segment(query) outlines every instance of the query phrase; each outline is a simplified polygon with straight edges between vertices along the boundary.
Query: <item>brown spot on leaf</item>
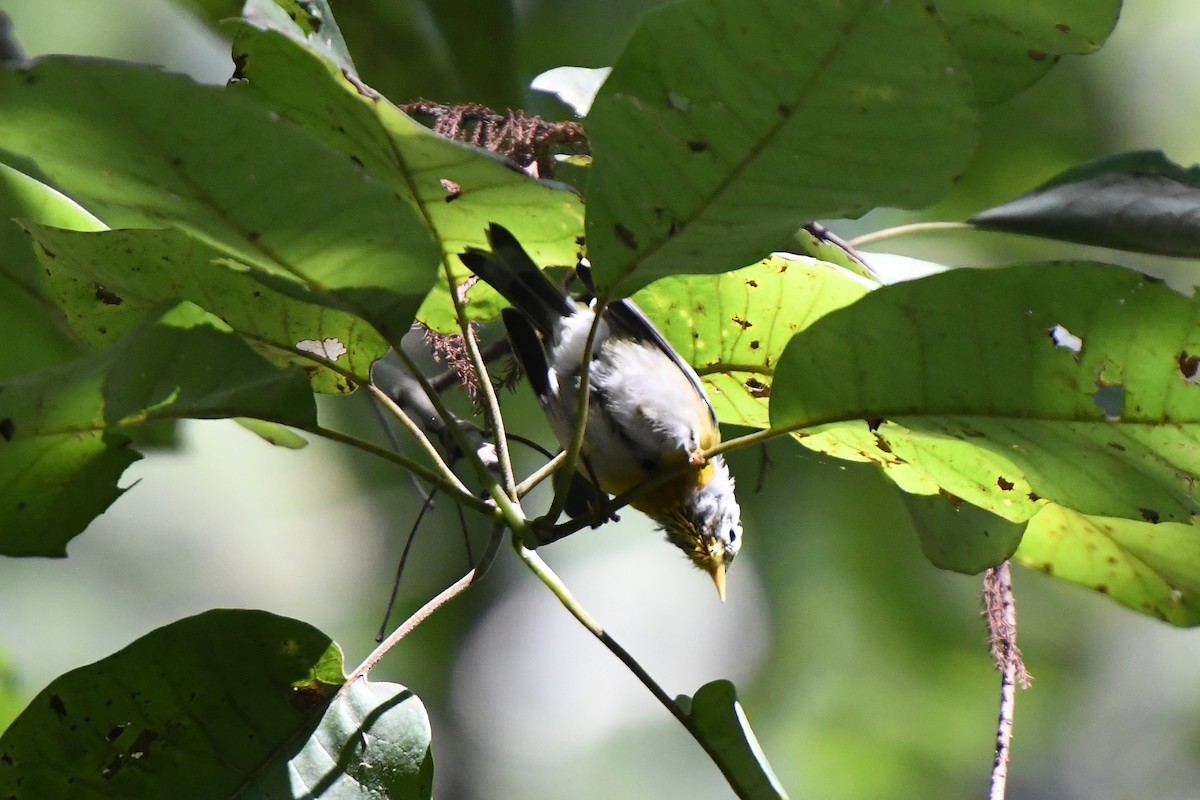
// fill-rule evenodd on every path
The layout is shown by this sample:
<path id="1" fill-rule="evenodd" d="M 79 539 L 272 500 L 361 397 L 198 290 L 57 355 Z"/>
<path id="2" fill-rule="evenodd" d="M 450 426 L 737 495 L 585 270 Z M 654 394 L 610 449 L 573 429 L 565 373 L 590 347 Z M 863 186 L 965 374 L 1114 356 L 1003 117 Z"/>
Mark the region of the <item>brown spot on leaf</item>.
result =
<path id="1" fill-rule="evenodd" d="M 751 288 L 758 288 L 758 283 L 753 279 L 746 279 L 745 284 Z"/>
<path id="2" fill-rule="evenodd" d="M 0 419 L 0 436 L 6 441 L 11 441 L 15 434 L 15 425 L 11 417 Z"/>
<path id="3" fill-rule="evenodd" d="M 884 421 L 882 418 L 871 418 L 864 420 L 868 425 L 869 430 L 873 432 L 878 430 Z"/>
<path id="4" fill-rule="evenodd" d="M 60 696 L 56 694 L 52 694 L 49 699 L 49 705 L 51 709 L 58 717 L 63 718 L 67 717 L 67 710 L 64 702 Z"/>
<path id="5" fill-rule="evenodd" d="M 365 165 L 361 158 L 354 154 L 350 154 L 349 157 L 352 162 L 353 163 L 360 168 L 365 168 Z"/>
<path id="6" fill-rule="evenodd" d="M 770 396 L 770 385 L 762 382 L 754 378 L 749 378 L 743 384 L 752 397 L 759 398 L 766 398 Z"/>
<path id="7" fill-rule="evenodd" d="M 121 736 L 128 723 L 120 725 L 116 725 L 111 728 L 105 736 L 105 740 L 111 743 Z"/>
<path id="8" fill-rule="evenodd" d="M 1027 51 L 1028 58 L 1036 62 L 1041 62 L 1047 58 L 1047 54 L 1041 50 L 1031 49 Z"/>
<path id="9" fill-rule="evenodd" d="M 629 228 L 621 223 L 617 223 L 614 227 L 614 233 L 617 238 L 623 245 L 632 250 L 636 250 L 637 246 L 636 237 L 633 231 Z"/>
<path id="10" fill-rule="evenodd" d="M 95 298 L 105 305 L 120 305 L 124 302 L 120 296 L 98 283 L 94 284 L 95 290 Z"/>
<path id="11" fill-rule="evenodd" d="M 1027 494 L 1027 498 L 1032 502 L 1036 502 L 1040 500 L 1040 495 L 1032 491 Z"/>
<path id="12" fill-rule="evenodd" d="M 997 486 L 1003 491 L 1011 491 L 1014 487 L 1014 483 L 1006 479 L 1002 476 L 998 476 L 997 482 Z"/>
<path id="13" fill-rule="evenodd" d="M 757 350 L 760 346 L 760 342 L 758 340 L 754 340 L 749 343 L 749 348 L 753 350 Z"/>
<path id="14" fill-rule="evenodd" d="M 1160 521 L 1160 515 L 1156 510 L 1149 508 L 1141 507 L 1139 511 L 1143 519 L 1148 522 L 1156 524 Z"/>
<path id="15" fill-rule="evenodd" d="M 686 143 L 691 152 L 698 153 L 704 152 L 708 150 L 708 146 L 706 142 L 699 140 L 693 140 Z"/>
<path id="16" fill-rule="evenodd" d="M 880 434 L 876 432 L 875 437 L 876 445 L 879 450 L 887 454 L 891 454 L 893 451 L 886 439 Z"/>
<path id="17" fill-rule="evenodd" d="M 1071 30 L 1071 25 L 1064 23 L 1058 23 L 1054 26 L 1059 32 L 1064 33 L 1069 33 Z"/>
<path id="18" fill-rule="evenodd" d="M 777 105 L 777 111 L 781 117 L 786 118 L 790 116 L 792 112 L 792 108 L 786 104 L 781 103 Z"/>
<path id="19" fill-rule="evenodd" d="M 731 316 L 731 321 L 733 322 L 744 330 L 749 328 L 754 324 L 743 318 L 737 315 Z"/>
<path id="20" fill-rule="evenodd" d="M 1177 358 L 1178 368 L 1185 382 L 1191 383 L 1195 382 L 1200 373 L 1200 356 L 1188 353 L 1187 351 L 1181 351 Z"/>

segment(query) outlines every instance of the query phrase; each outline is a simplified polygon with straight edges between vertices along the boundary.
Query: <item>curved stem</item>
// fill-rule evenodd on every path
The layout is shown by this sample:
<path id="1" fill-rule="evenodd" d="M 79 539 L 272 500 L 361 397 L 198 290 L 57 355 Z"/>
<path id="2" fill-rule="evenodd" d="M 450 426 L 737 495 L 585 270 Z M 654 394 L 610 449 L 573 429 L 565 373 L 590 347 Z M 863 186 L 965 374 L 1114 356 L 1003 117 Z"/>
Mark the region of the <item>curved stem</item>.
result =
<path id="1" fill-rule="evenodd" d="M 667 709 L 692 736 L 731 784 L 736 787 L 735 776 L 728 771 L 726 760 L 720 757 L 713 744 L 706 739 L 695 725 L 691 717 L 649 674 L 631 654 L 624 648 L 581 606 L 558 576 L 536 552 L 523 547 L 518 538 L 514 537 L 513 544 L 523 562 L 554 594 L 568 611 L 636 676 L 657 700 Z"/>
<path id="2" fill-rule="evenodd" d="M 925 233 L 950 231 L 979 230 L 975 225 L 967 222 L 944 222 L 932 221 L 908 224 L 880 230 L 865 234 L 850 240 L 848 244 L 854 248 L 860 248 L 864 246 L 888 239 Z"/>
<path id="3" fill-rule="evenodd" d="M 458 324 L 470 361 L 479 381 L 486 421 L 493 432 L 502 485 L 510 498 L 516 498 L 514 474 L 504 424 L 497 397 L 478 345 L 470 326 L 470 321 L 466 314 L 465 306 L 459 294 L 448 258 L 442 257 L 443 269 Z"/>
<path id="4" fill-rule="evenodd" d="M 593 308 L 594 317 L 584 346 L 580 367 L 575 429 L 560 466 L 566 470 L 568 474 L 575 469 L 578 463 L 586 432 L 590 390 L 590 369 L 595 341 L 603 312 L 603 304 L 597 299 Z M 546 515 L 546 520 L 553 521 L 560 516 L 567 503 L 567 494 L 565 490 L 556 494 Z"/>
<path id="5" fill-rule="evenodd" d="M 367 675 L 387 652 L 437 610 L 467 590 L 484 576 L 493 562 L 503 538 L 504 527 L 498 524 L 494 528 L 487 548 L 482 555 L 479 563 L 467 573 L 420 608 L 374 649 L 370 655 L 347 677 L 343 690 L 359 678 Z"/>
<path id="6" fill-rule="evenodd" d="M 426 435 L 405 411 L 385 392 L 373 383 L 369 383 L 367 388 L 381 406 L 387 410 L 414 438 L 447 480 L 455 484 L 462 492 L 469 493 L 466 487 L 461 482 Z"/>
<path id="7" fill-rule="evenodd" d="M 437 471 L 391 450 L 343 432 L 318 425 L 299 429 L 317 436 L 348 445 L 396 464 L 422 479 L 432 483 L 456 501 L 472 508 L 489 516 L 495 516 L 495 508 L 472 494 L 459 482 L 451 483 Z"/>

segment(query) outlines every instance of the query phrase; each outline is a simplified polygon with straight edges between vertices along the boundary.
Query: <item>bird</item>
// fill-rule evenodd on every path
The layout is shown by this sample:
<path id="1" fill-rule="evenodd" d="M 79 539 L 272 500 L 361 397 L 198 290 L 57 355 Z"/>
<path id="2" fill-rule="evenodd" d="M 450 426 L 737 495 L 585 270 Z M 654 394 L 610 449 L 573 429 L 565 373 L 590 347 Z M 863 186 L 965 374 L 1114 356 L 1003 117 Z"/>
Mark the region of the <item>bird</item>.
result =
<path id="1" fill-rule="evenodd" d="M 600 305 L 596 299 L 586 259 L 581 260 L 576 272 L 589 292 L 577 299 L 543 273 L 510 231 L 494 222 L 488 228 L 490 251 L 470 246 L 458 256 L 468 269 L 498 292 L 510 305 L 501 314 L 515 356 L 521 365 L 559 443 L 566 449 L 576 429 L 582 364 L 588 336 L 599 308 L 600 319 L 592 347 L 588 381 L 588 412 L 578 471 L 605 494 L 619 495 L 669 471 L 675 473 L 629 503 L 659 525 L 669 541 L 712 578 L 722 603 L 725 599 L 726 572 L 742 546 L 741 511 L 734 492 L 735 482 L 722 455 L 703 455 L 721 440 L 715 411 L 695 370 L 684 360 L 633 301 L 624 298 Z"/>

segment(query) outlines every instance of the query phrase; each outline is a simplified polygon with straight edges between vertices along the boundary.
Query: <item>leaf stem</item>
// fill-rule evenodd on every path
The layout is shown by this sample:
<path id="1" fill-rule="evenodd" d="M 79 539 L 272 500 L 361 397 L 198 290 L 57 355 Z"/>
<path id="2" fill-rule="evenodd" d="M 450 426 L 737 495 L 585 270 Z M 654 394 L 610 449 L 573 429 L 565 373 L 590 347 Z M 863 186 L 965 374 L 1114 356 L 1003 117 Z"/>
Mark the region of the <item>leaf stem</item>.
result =
<path id="1" fill-rule="evenodd" d="M 667 709 L 692 736 L 735 789 L 739 785 L 712 743 L 703 736 L 688 713 L 657 683 L 632 655 L 623 647 L 581 606 L 558 576 L 537 553 L 524 547 L 518 536 L 514 536 L 513 545 L 522 561 L 551 591 L 568 611 L 633 673 L 659 702 Z"/>
<path id="2" fill-rule="evenodd" d="M 396 464 L 413 474 L 435 485 L 456 501 L 490 517 L 494 517 L 496 513 L 495 508 L 471 493 L 456 479 L 453 484 L 437 471 L 394 451 L 346 433 L 317 424 L 316 425 L 298 428 L 309 433 L 356 448 Z"/>
<path id="3" fill-rule="evenodd" d="M 431 615 L 479 581 L 487 572 L 493 562 L 503 540 L 504 526 L 498 523 L 494 528 L 487 547 L 476 565 L 464 575 L 429 601 L 400 625 L 397 629 L 375 648 L 372 652 L 347 678 L 342 690 L 343 691 L 359 678 L 366 676 L 391 649 Z"/>
<path id="4" fill-rule="evenodd" d="M 496 393 L 474 335 L 447 256 L 443 256 L 442 265 L 459 328 L 472 366 L 480 383 L 485 418 L 493 433 L 502 486 L 510 498 L 516 498 L 516 485 L 504 423 Z"/>
<path id="5" fill-rule="evenodd" d="M 849 241 L 848 244 L 853 248 L 860 248 L 877 242 L 909 235 L 937 232 L 951 231 L 978 230 L 976 226 L 967 222 L 930 221 L 926 222 L 913 223 L 880 230 L 864 234 Z"/>
<path id="6" fill-rule="evenodd" d="M 602 318 L 604 305 L 598 297 L 593 308 L 594 317 L 585 342 L 580 365 L 575 429 L 564 456 L 559 466 L 569 474 L 574 471 L 578 462 L 586 433 L 589 409 L 590 381 L 590 368 L 595 341 Z M 564 489 L 556 494 L 544 518 L 550 521 L 556 520 L 561 514 L 566 505 L 568 493 L 564 484 Z"/>
<path id="7" fill-rule="evenodd" d="M 454 484 L 461 492 L 471 494 L 465 486 L 444 460 L 439 452 L 421 429 L 411 418 L 387 393 L 372 382 L 367 384 L 368 389 L 372 395 L 414 438 L 446 479 Z"/>

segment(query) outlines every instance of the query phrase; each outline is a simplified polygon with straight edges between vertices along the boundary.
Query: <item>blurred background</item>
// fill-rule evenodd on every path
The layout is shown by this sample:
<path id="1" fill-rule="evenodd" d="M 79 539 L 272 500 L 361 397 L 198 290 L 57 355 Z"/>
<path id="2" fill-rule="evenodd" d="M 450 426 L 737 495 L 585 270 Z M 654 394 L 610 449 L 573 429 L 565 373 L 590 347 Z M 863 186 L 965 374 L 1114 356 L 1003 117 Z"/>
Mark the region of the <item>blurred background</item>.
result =
<path id="1" fill-rule="evenodd" d="M 732 455 L 750 539 L 730 577 L 730 601 L 721 607 L 711 587 L 634 511 L 602 531 L 584 531 L 543 551 L 584 603 L 672 694 L 691 693 L 710 679 L 732 678 L 764 749 L 793 798 L 983 797 L 990 769 L 998 685 L 979 616 L 979 578 L 940 572 L 925 562 L 895 489 L 870 466 L 839 463 L 785 442 Z M 272 448 L 230 422 L 184 424 L 177 450 L 151 454 L 126 472 L 127 494 L 71 544 L 68 560 L 0 560 L 1 724 L 56 675 L 106 655 L 160 625 L 214 607 L 260 608 L 309 621 L 341 643 L 352 666 L 371 650 L 404 539 L 420 505 L 406 478 L 387 466 L 319 441 L 299 453 Z M 729 789 L 692 740 L 613 657 L 586 634 L 506 550 L 485 583 L 435 616 L 388 656 L 374 676 L 407 684 L 425 701 L 432 717 L 439 798 L 729 798 Z M 1200 798 L 1200 635 L 1133 614 L 1104 598 L 1015 567 L 1021 645 L 1035 685 L 1018 698 L 1010 798 Z M 845 236 L 918 219 L 956 219 L 1015 196 L 1079 161 L 1130 149 L 1159 149 L 1184 166 L 1200 160 L 1200 84 L 1194 79 L 1200 9 L 1187 0 L 1134 1 L 1099 55 L 1067 59 L 1037 86 L 988 113 L 977 160 L 949 199 L 921 214 L 884 211 L 830 226 Z M 553 101 L 524 90 L 533 76 L 554 65 L 609 65 L 646 2 L 569 0 L 361 0 L 334 8 L 364 80 L 398 103 L 419 97 L 568 114 Z M 73 53 L 137 60 L 221 84 L 232 71 L 221 30 L 169 0 L 0 0 L 28 54 Z M 984 264 L 1083 255 L 1188 275 L 1194 264 L 1159 262 L 987 234 L 941 234 L 887 243 L 896 252 L 949 264 Z M 394 623 L 467 569 L 467 555 L 453 509 L 441 506 L 423 523 L 401 589 Z M 321 412 L 336 425 L 364 431 L 375 423 L 363 397 L 325 401 Z M 548 441 L 527 390 L 503 398 L 519 432 Z M 475 553 L 486 531 L 471 532 Z"/>

